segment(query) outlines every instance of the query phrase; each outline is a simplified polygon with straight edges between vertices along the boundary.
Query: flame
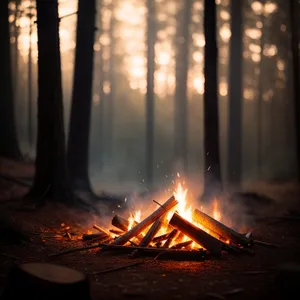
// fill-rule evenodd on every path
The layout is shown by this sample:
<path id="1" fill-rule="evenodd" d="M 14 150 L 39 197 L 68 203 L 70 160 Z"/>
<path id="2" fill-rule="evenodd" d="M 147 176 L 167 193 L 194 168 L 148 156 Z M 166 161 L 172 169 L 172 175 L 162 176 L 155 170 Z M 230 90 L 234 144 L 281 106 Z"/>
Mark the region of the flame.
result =
<path id="1" fill-rule="evenodd" d="M 136 222 L 140 222 L 141 220 L 141 211 L 139 210 L 130 215 L 130 217 L 128 219 L 129 223 L 128 228 L 128 230 L 132 229 L 134 227 L 134 223 Z"/>
<path id="2" fill-rule="evenodd" d="M 177 206 L 167 213 L 165 225 L 162 226 L 156 235 L 159 236 L 168 233 L 172 230 L 168 224 L 172 217 L 175 211 L 181 216 L 188 221 L 201 229 L 206 232 L 214 236 L 215 234 L 206 228 L 201 224 L 194 221 L 192 216 L 193 214 L 193 207 L 191 202 L 188 198 L 188 188 L 184 187 L 185 182 L 183 181 L 181 182 L 177 182 L 176 187 L 173 193 L 174 197 L 178 202 Z M 140 222 L 142 218 L 141 212 L 142 211 L 138 210 L 132 213 L 131 213 L 128 219 L 129 223 L 128 230 L 135 226 L 134 222 Z M 210 215 L 216 220 L 220 221 L 222 216 L 221 213 L 218 200 L 216 198 L 213 202 L 212 209 Z M 169 247 L 171 247 L 176 244 L 190 240 L 190 238 L 186 236 L 181 234 L 180 237 L 178 234 L 171 243 Z M 189 244 L 189 249 L 196 249 L 203 248 L 194 241 L 190 246 Z M 182 180 L 182 179 L 179 173 L 176 173 L 177 180 Z M 144 236 L 149 228 L 146 228 L 141 234 Z M 228 239 L 226 242 L 228 245 L 230 242 Z M 218 235 L 214 237 L 219 238 Z M 138 240 L 133 240 L 136 241 L 138 244 Z M 202 211 L 202 205 L 201 208 Z"/>
<path id="3" fill-rule="evenodd" d="M 213 202 L 213 218 L 218 221 L 222 220 L 221 219 L 221 213 L 219 209 L 219 204 L 216 198 Z"/>

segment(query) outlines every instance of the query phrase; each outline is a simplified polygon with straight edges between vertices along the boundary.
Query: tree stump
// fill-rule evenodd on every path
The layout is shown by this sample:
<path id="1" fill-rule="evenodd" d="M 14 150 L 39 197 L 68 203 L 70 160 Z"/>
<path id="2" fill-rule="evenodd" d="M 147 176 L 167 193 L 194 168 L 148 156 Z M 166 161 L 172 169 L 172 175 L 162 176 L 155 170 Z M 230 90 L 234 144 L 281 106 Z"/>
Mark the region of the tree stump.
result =
<path id="1" fill-rule="evenodd" d="M 13 267 L 8 277 L 8 280 L 2 295 L 2 300 L 19 299 L 29 299 L 34 300 L 47 299 L 71 299 L 90 300 L 89 282 L 86 275 L 76 270 L 62 266 L 46 263 L 26 263 Z"/>

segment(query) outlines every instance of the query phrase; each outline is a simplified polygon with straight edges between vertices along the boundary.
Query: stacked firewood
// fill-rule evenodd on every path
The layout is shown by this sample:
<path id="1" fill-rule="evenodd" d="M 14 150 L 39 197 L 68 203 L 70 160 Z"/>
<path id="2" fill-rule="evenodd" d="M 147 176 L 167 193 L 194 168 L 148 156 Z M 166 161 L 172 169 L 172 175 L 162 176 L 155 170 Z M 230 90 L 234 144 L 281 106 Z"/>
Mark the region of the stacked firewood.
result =
<path id="1" fill-rule="evenodd" d="M 116 214 L 112 220 L 112 225 L 117 229 L 112 229 L 108 231 L 96 225 L 93 227 L 100 232 L 96 234 L 88 234 L 83 236 L 83 240 L 91 240 L 96 239 L 103 249 L 127 251 L 133 256 L 146 252 L 153 252 L 157 253 L 166 252 L 184 251 L 186 254 L 203 256 L 205 254 L 220 256 L 223 251 L 238 253 L 242 253 L 255 254 L 250 248 L 254 244 L 250 235 L 244 235 L 237 232 L 226 226 L 208 215 L 197 209 L 193 210 L 193 220 L 198 226 L 190 222 L 180 215 L 176 210 L 178 202 L 173 195 L 165 203 L 161 205 L 151 214 L 140 222 L 135 222 L 132 228 L 129 228 L 129 221 Z M 164 234 L 158 235 L 158 233 L 162 227 L 168 228 Z M 191 245 L 195 243 L 200 246 L 196 251 Z M 172 216 L 168 222 L 167 218 L 168 213 L 172 211 Z"/>

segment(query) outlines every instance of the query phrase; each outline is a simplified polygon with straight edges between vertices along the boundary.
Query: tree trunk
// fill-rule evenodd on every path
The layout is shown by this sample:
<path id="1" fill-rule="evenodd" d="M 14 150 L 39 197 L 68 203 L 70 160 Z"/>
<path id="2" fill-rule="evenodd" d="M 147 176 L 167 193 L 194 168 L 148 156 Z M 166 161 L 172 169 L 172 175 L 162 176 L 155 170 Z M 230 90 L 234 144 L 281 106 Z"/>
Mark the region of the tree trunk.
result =
<path id="1" fill-rule="evenodd" d="M 92 97 L 93 67 L 94 47 L 95 19 L 96 4 L 95 0 L 78 0 L 78 7 L 77 35 L 76 42 L 75 67 L 73 87 L 73 93 L 68 144 L 68 166 L 70 174 L 71 184 L 77 189 L 85 189 L 90 190 L 89 176 L 88 172 L 89 156 L 89 140 Z"/>
<path id="2" fill-rule="evenodd" d="M 0 88 L 1 92 L 0 111 L 0 155 L 3 156 L 15 159 L 19 159 L 21 155 L 18 144 L 17 137 L 15 121 L 14 104 L 13 93 L 12 80 L 11 63 L 10 40 L 9 28 L 8 15 L 9 17 L 8 2 L 10 1 L 2 0 L 0 8 L 0 38 L 2 42 L 3 52 L 1 56 L 1 69 Z"/>
<path id="3" fill-rule="evenodd" d="M 204 190 L 202 198 L 207 201 L 211 200 L 222 192 L 221 172 L 219 146 L 219 127 L 218 104 L 218 90 L 217 67 L 217 63 L 218 53 L 216 35 L 216 26 L 217 22 L 216 17 L 216 7 L 215 0 L 205 0 L 204 17 L 204 31 L 206 43 L 205 44 L 205 57 L 204 74 L 205 78 L 204 95 L 204 169 Z"/>
<path id="4" fill-rule="evenodd" d="M 154 101 L 154 83 L 155 61 L 155 42 L 156 38 L 155 9 L 155 4 L 153 0 L 147 0 L 148 13 L 147 22 L 147 81 L 146 104 L 146 165 L 147 183 L 150 188 L 153 184 L 153 173 L 154 151 Z"/>
<path id="5" fill-rule="evenodd" d="M 37 0 L 38 55 L 38 121 L 37 144 L 35 167 L 35 175 L 33 187 L 27 196 L 35 199 L 45 195 L 47 190 L 47 196 L 56 201 L 60 201 L 69 202 L 73 200 L 73 195 L 70 187 L 66 164 L 65 143 L 61 76 L 60 46 L 59 35 L 58 0 Z"/>
<path id="6" fill-rule="evenodd" d="M 261 53 L 261 57 L 259 65 L 259 84 L 258 88 L 257 111 L 257 164 L 258 180 L 263 179 L 263 171 L 262 164 L 263 166 L 264 147 L 263 138 L 264 134 L 264 130 L 263 121 L 265 109 L 265 104 L 263 99 L 264 85 L 263 73 L 265 68 L 265 60 L 263 52 L 265 43 L 265 21 L 264 10 L 261 14 L 261 19 L 262 27 L 261 29 L 262 33 L 260 41 Z M 262 5 L 265 6 L 265 0 L 261 0 Z"/>
<path id="7" fill-rule="evenodd" d="M 299 2 L 296 0 L 290 0 L 290 7 L 291 29 L 292 49 L 293 71 L 293 78 L 294 100 L 294 104 L 296 133 L 296 143 L 297 163 L 297 167 L 298 181 L 300 181 L 300 155 L 299 157 L 300 149 L 300 85 L 300 72 L 299 68 L 300 63 L 299 58 L 300 53 L 299 52 L 299 10 L 300 10 L 299 6 Z"/>
<path id="8" fill-rule="evenodd" d="M 192 2 L 191 0 L 185 0 L 181 10 L 179 12 L 179 20 L 177 30 L 177 40 L 176 67 L 176 77 L 175 100 L 175 134 L 174 132 L 175 140 L 175 162 L 180 164 L 181 171 L 187 171 L 187 151 L 188 131 L 187 108 L 187 83 L 188 75 L 189 53 L 189 28 L 191 16 Z"/>
<path id="9" fill-rule="evenodd" d="M 115 52 L 115 39 L 114 35 L 115 29 L 115 23 L 116 23 L 114 10 L 115 4 L 113 1 L 110 6 L 111 12 L 111 16 L 109 30 L 110 43 L 109 48 L 109 68 L 107 76 L 108 76 L 108 80 L 110 85 L 110 89 L 109 94 L 106 99 L 107 116 L 106 137 L 105 141 L 106 145 L 106 156 L 109 160 L 113 158 L 113 149 L 115 132 L 114 128 L 115 122 L 115 94 L 116 89 L 115 78 L 116 71 L 115 62 L 116 58 L 114 54 Z"/>
<path id="10" fill-rule="evenodd" d="M 242 93 L 243 85 L 243 71 L 242 73 L 243 62 L 243 1 L 239 0 L 231 1 L 231 31 L 232 31 L 230 47 L 229 94 L 229 109 L 228 132 L 228 182 L 235 186 L 239 187 L 241 183 L 242 161 L 242 109 L 243 97 Z"/>

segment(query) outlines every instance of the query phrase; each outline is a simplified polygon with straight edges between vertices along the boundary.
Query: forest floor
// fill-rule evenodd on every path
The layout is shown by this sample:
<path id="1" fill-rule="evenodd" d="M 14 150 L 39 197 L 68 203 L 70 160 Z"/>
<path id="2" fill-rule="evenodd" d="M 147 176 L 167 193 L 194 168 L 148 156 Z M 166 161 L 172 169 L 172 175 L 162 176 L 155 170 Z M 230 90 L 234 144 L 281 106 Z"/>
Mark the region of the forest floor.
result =
<path id="1" fill-rule="evenodd" d="M 219 259 L 200 262 L 174 261 L 165 261 L 159 260 L 115 271 L 90 276 L 92 299 L 121 299 L 125 298 L 148 299 L 279 299 L 278 289 L 281 287 L 276 282 L 279 267 L 286 262 L 300 263 L 300 221 L 296 219 L 289 219 L 275 222 L 269 215 L 257 221 L 252 231 L 255 238 L 282 246 L 275 249 L 255 245 L 253 249 L 257 252 L 255 256 L 244 255 L 240 256 L 225 255 Z M 54 204 L 49 204 L 35 212 L 10 211 L 9 206 L 12 199 L 26 193 L 28 188 L 0 179 L 0 209 L 2 215 L 8 215 L 27 231 L 32 233 L 30 242 L 19 245 L 15 245 L 0 238 L 0 287 L 4 286 L 7 275 L 13 263 L 40 261 L 46 261 L 68 266 L 86 273 L 108 269 L 134 262 L 135 260 L 148 262 L 152 258 L 142 258 L 132 259 L 125 255 L 100 254 L 96 249 L 49 258 L 48 255 L 64 249 L 82 246 L 82 241 L 71 241 L 66 238 L 59 240 L 48 235 L 40 234 L 44 229 L 61 230 L 61 224 L 85 231 L 90 228 L 93 221 L 90 214 L 71 210 Z M 294 200 L 297 200 L 299 190 L 289 186 L 278 186 L 271 188 L 270 186 L 264 191 L 269 191 L 271 195 L 277 194 L 276 209 L 272 210 L 275 214 L 284 214 L 286 210 L 292 208 Z M 0 165 L 0 174 L 7 174 L 12 176 L 27 177 L 33 174 L 32 166 L 28 164 L 17 164 L 3 161 Z"/>

